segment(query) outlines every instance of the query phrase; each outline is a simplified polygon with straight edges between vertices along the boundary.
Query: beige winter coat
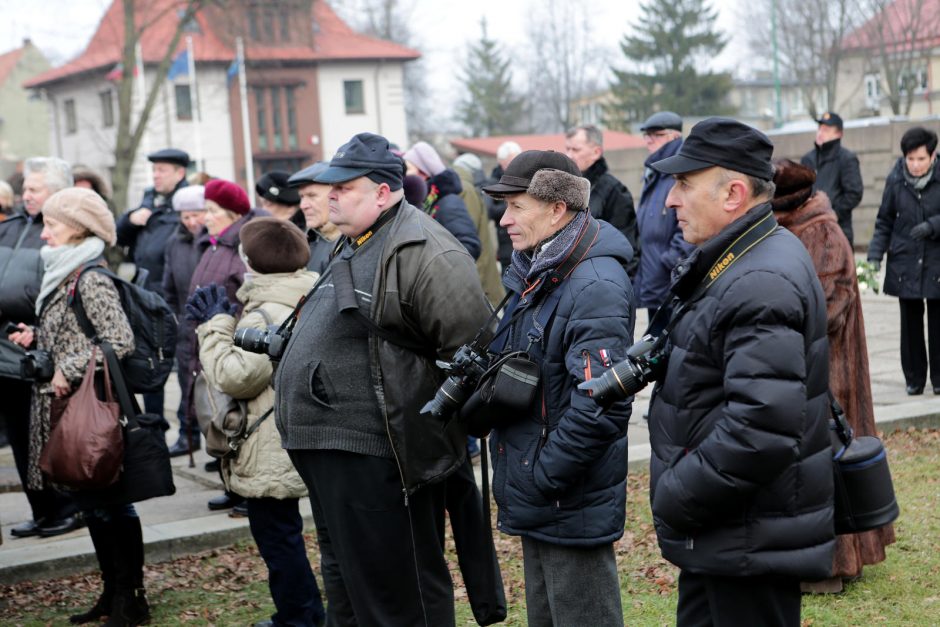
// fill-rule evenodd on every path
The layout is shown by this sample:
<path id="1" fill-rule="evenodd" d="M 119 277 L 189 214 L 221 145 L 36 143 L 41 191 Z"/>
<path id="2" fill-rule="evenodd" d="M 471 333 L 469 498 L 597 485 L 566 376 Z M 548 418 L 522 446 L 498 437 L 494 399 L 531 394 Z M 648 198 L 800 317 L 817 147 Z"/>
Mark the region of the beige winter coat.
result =
<path id="1" fill-rule="evenodd" d="M 267 322 L 257 309 L 262 308 L 274 323 L 279 325 L 291 312 L 299 299 L 309 291 L 318 275 L 305 269 L 291 273 L 256 275 L 239 288 L 237 295 L 244 307 L 240 321 L 229 315 L 218 315 L 198 327 L 199 356 L 208 382 L 232 397 L 248 401 L 248 425 L 252 424 L 274 404 L 274 393 L 271 383 L 272 365 L 268 356 L 244 351 L 233 344 L 235 330 L 248 327 L 266 330 Z M 236 459 L 222 459 L 222 475 L 228 489 L 246 498 L 300 498 L 308 493 L 282 445 L 272 414 L 261 425 L 243 444 Z"/>

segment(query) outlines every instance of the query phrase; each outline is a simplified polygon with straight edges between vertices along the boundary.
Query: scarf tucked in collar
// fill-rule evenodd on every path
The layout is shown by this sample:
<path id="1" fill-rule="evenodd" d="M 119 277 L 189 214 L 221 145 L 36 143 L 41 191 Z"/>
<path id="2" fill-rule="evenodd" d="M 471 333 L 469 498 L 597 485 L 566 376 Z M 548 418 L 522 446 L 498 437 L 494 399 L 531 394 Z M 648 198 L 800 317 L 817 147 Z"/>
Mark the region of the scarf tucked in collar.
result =
<path id="1" fill-rule="evenodd" d="M 930 181 L 932 178 L 936 162 L 936 159 L 932 160 L 927 172 L 923 175 L 919 177 L 915 177 L 911 175 L 906 166 L 906 164 L 902 165 L 902 172 L 905 179 L 916 191 L 922 191 Z"/>
<path id="2" fill-rule="evenodd" d="M 560 264 L 575 244 L 578 234 L 590 215 L 587 211 L 579 211 L 571 222 L 549 238 L 539 243 L 530 255 L 528 252 L 513 251 L 511 266 L 513 271 L 527 282 L 543 272 Z"/>
<path id="3" fill-rule="evenodd" d="M 41 248 L 40 255 L 44 263 L 44 272 L 39 294 L 36 300 L 35 310 L 38 318 L 45 301 L 65 279 L 81 266 L 100 257 L 105 249 L 105 242 L 96 236 L 89 236 L 80 243 L 72 245 L 62 245 L 55 247 L 45 246 Z"/>

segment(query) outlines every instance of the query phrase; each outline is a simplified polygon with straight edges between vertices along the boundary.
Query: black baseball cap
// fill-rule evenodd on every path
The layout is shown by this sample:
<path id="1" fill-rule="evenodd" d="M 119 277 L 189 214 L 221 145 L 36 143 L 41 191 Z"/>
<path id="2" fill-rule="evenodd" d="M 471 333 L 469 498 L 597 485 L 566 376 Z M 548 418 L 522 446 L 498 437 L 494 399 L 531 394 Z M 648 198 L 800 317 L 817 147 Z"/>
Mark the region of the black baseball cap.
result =
<path id="1" fill-rule="evenodd" d="M 339 148 L 325 170 L 317 176 L 313 182 L 334 185 L 365 176 L 378 183 L 386 182 L 393 191 L 401 189 L 404 172 L 404 163 L 401 158 L 391 152 L 388 140 L 382 136 L 371 133 L 359 133 L 348 142 Z"/>
<path id="2" fill-rule="evenodd" d="M 834 127 L 839 130 L 843 130 L 843 118 L 834 112 L 826 111 L 819 119 L 815 120 L 819 125 L 825 125 Z"/>
<path id="3" fill-rule="evenodd" d="M 651 164 L 651 168 L 665 174 L 681 174 L 716 166 L 722 167 L 768 181 L 773 179 L 774 169 L 771 161 L 774 147 L 769 138 L 763 133 L 749 126 L 729 118 L 714 117 L 703 120 L 694 126 L 677 154 Z"/>
<path id="4" fill-rule="evenodd" d="M 508 195 L 527 192 L 533 176 L 541 169 L 554 169 L 563 171 L 578 177 L 583 177 L 582 173 L 573 160 L 562 153 L 552 151 L 530 150 L 521 153 L 512 160 L 497 183 L 483 187 L 482 190 L 488 194 L 495 195 Z"/>
<path id="5" fill-rule="evenodd" d="M 187 152 L 179 149 L 171 148 L 167 148 L 147 154 L 147 159 L 153 163 L 168 163 L 185 168 L 189 166 L 190 162 L 190 157 Z"/>

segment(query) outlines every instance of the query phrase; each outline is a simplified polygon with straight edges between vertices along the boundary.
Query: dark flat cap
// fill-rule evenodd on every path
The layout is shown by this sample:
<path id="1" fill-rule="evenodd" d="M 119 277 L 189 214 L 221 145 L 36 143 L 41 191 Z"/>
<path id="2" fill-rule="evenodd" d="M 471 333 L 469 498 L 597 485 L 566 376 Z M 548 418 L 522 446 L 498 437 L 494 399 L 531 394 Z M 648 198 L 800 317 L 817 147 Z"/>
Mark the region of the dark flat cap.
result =
<path id="1" fill-rule="evenodd" d="M 831 126 L 841 130 L 843 129 L 843 118 L 834 112 L 826 111 L 820 118 L 816 120 L 817 124 Z"/>
<path id="2" fill-rule="evenodd" d="M 722 167 L 768 181 L 773 178 L 774 170 L 771 160 L 773 152 L 773 144 L 765 134 L 751 127 L 730 118 L 713 117 L 703 120 L 694 126 L 677 154 L 651 164 L 650 168 L 666 174 L 681 174 L 716 166 Z"/>
<path id="3" fill-rule="evenodd" d="M 681 117 L 676 113 L 669 111 L 663 111 L 652 114 L 640 127 L 641 132 L 663 130 L 667 129 L 671 130 L 682 131 L 683 122 Z"/>
<path id="4" fill-rule="evenodd" d="M 288 181 L 290 177 L 289 173 L 281 171 L 272 171 L 263 175 L 256 184 L 256 192 L 262 197 L 271 202 L 289 206 L 298 205 L 300 201 L 299 193 L 288 185 Z"/>
<path id="5" fill-rule="evenodd" d="M 289 187 L 297 188 L 318 182 L 314 179 L 329 168 L 329 163 L 325 161 L 320 161 L 291 175 L 288 179 L 287 183 Z"/>
<path id="6" fill-rule="evenodd" d="M 348 142 L 339 148 L 331 160 L 327 169 L 317 176 L 315 182 L 333 185 L 346 182 L 364 176 L 376 182 L 386 182 L 393 191 L 401 188 L 404 175 L 404 163 L 401 158 L 391 152 L 388 140 L 384 137 L 370 133 L 359 133 Z"/>
<path id="7" fill-rule="evenodd" d="M 190 158 L 187 152 L 173 148 L 167 148 L 147 154 L 147 159 L 153 163 L 169 163 L 186 168 L 190 163 Z"/>
<path id="8" fill-rule="evenodd" d="M 553 151 L 529 150 L 517 155 L 509 164 L 498 182 L 482 188 L 485 193 L 499 195 L 519 194 L 527 191 L 534 175 L 541 169 L 556 169 L 580 177 L 582 173 L 575 163 L 563 153 Z"/>

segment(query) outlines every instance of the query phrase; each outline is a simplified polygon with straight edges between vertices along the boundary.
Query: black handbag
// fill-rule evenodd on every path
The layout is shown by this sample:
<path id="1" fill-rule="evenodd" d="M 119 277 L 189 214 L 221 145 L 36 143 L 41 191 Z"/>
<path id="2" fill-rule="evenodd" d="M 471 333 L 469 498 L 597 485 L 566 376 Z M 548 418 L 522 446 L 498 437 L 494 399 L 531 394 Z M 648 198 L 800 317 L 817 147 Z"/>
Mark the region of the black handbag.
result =
<path id="1" fill-rule="evenodd" d="M 851 427 L 847 423 L 844 411 L 830 394 L 832 414 L 830 425 L 832 443 L 835 491 L 835 534 L 856 533 L 880 528 L 896 520 L 900 514 L 896 499 L 885 449 L 880 439 L 873 436 L 854 437 Z"/>
<path id="2" fill-rule="evenodd" d="M 157 497 L 174 495 L 175 490 L 169 453 L 165 437 L 169 425 L 165 418 L 156 414 L 141 413 L 135 398 L 130 394 L 118 359 L 109 343 L 101 341 L 101 346 L 106 358 L 125 422 L 124 427 L 124 456 L 121 474 L 117 482 L 111 487 L 101 490 L 88 490 L 76 493 L 76 499 L 80 506 L 103 507 L 130 504 Z"/>

